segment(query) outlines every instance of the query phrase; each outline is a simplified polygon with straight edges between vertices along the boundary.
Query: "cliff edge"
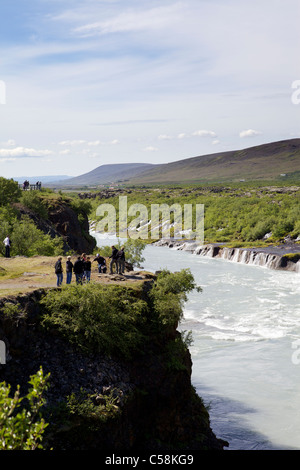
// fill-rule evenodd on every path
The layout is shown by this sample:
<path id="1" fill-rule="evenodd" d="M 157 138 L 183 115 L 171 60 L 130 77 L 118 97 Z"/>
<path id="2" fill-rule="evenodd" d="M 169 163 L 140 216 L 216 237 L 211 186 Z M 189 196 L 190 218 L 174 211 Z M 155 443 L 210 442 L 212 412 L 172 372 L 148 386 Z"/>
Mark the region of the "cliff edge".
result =
<path id="1" fill-rule="evenodd" d="M 142 339 L 129 355 L 111 351 L 85 348 L 85 336 L 88 343 L 89 326 L 83 327 L 83 343 L 73 342 L 74 336 L 64 335 L 53 320 L 45 329 L 45 317 L 51 318 L 44 302 L 47 295 L 63 294 L 57 289 L 42 289 L 23 295 L 0 300 L 0 338 L 6 345 L 6 364 L 0 365 L 0 380 L 11 384 L 13 391 L 19 383 L 22 393 L 26 392 L 30 375 L 35 374 L 41 366 L 45 374 L 50 372 L 50 386 L 46 394 L 47 403 L 43 410 L 43 415 L 49 424 L 44 438 L 44 449 L 64 450 L 139 451 L 170 451 L 221 450 L 228 444 L 215 436 L 210 426 L 209 415 L 201 399 L 196 393 L 191 383 L 192 362 L 188 348 L 177 328 L 179 322 L 173 321 L 167 325 L 156 316 L 154 304 L 150 294 L 156 281 L 157 277 L 146 272 L 142 283 L 137 286 L 112 287 L 112 295 L 116 302 L 121 302 L 125 309 L 130 306 L 125 315 L 136 313 L 130 344 L 134 344 L 136 337 L 141 334 Z M 122 342 L 121 335 L 114 339 L 113 349 Z M 99 328 L 105 333 L 105 326 L 99 324 L 95 334 L 99 335 Z M 100 293 L 102 299 L 106 294 L 107 284 Z M 74 286 L 74 300 L 77 290 L 88 288 Z M 66 321 L 72 320 L 73 311 Z M 80 291 L 79 298 L 86 294 Z M 100 289 L 99 285 L 92 289 Z"/>

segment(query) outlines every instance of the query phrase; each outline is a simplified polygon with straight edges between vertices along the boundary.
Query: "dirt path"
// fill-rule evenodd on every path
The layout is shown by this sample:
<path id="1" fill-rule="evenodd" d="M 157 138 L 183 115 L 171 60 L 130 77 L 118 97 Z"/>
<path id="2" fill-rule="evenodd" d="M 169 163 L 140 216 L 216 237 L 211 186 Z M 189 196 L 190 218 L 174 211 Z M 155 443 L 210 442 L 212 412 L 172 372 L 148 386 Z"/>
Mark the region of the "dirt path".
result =
<path id="1" fill-rule="evenodd" d="M 54 266 L 57 258 L 36 256 L 31 258 L 20 257 L 8 258 L 0 258 L 0 297 L 23 294 L 41 288 L 47 288 L 56 287 L 57 280 L 54 270 Z M 147 273 L 133 271 L 127 272 L 123 275 L 119 275 L 99 274 L 95 262 L 92 266 L 91 282 L 103 283 L 114 283 L 139 282 L 147 277 Z M 64 272 L 63 286 L 66 284 L 66 276 Z M 74 274 L 72 280 L 72 284 L 76 283 Z M 66 259 L 64 256 L 62 264 L 65 266 Z"/>

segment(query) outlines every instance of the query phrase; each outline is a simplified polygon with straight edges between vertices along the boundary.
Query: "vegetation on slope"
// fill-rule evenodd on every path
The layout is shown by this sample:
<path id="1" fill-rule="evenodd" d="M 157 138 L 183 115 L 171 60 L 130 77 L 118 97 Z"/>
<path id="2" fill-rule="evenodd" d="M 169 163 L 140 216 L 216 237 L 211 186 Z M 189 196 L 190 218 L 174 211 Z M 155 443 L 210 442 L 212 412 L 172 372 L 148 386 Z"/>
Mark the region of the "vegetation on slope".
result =
<path id="1" fill-rule="evenodd" d="M 300 139 L 290 139 L 277 142 L 273 142 L 244 149 L 235 151 L 221 152 L 213 154 L 189 158 L 182 160 L 156 166 L 152 169 L 148 170 L 142 174 L 128 180 L 128 184 L 159 184 L 202 182 L 226 182 L 239 181 L 243 179 L 250 181 L 256 180 L 260 181 L 268 179 L 276 180 L 279 179 L 283 180 L 287 177 L 292 177 L 299 176 L 300 156 Z"/>
<path id="2" fill-rule="evenodd" d="M 186 363 L 187 341 L 176 329 L 183 314 L 183 306 L 187 293 L 197 288 L 189 269 L 174 273 L 164 270 L 157 277 L 145 282 L 144 287 L 103 286 L 95 285 L 71 286 L 58 290 L 52 290 L 43 295 L 38 308 L 39 314 L 30 319 L 30 344 L 26 345 L 28 337 L 23 338 L 26 351 L 22 362 L 23 378 L 26 371 L 32 368 L 31 347 L 35 358 L 42 361 L 47 370 L 57 354 L 57 361 L 61 361 L 60 350 L 56 351 L 59 337 L 65 350 L 68 344 L 74 345 L 74 359 L 82 354 L 96 361 L 104 357 L 119 359 L 120 364 L 130 364 L 133 360 L 133 370 L 148 361 L 157 367 L 159 372 L 165 371 L 160 378 L 155 372 L 155 380 L 166 382 L 169 397 L 178 397 L 178 386 L 182 387 L 185 398 L 182 417 L 191 429 L 193 439 L 201 441 L 205 436 L 201 434 L 195 436 L 195 429 L 201 428 L 201 419 L 204 428 L 209 430 L 209 416 L 203 404 L 190 385 L 189 368 Z M 47 392 L 45 396 L 45 378 L 51 390 L 51 367 L 49 376 L 43 377 L 42 370 L 30 380 L 35 389 L 27 394 L 28 403 L 17 403 L 18 395 L 13 399 L 19 407 L 11 409 L 9 416 L 5 411 L 6 407 L 14 404 L 7 399 L 11 388 L 4 383 L 0 384 L 0 422 L 3 416 L 3 432 L 9 449 L 36 448 L 48 448 L 50 438 L 51 445 L 67 446 L 88 446 L 96 436 L 98 450 L 106 440 L 106 429 L 113 431 L 120 438 L 120 423 L 122 419 L 122 407 L 114 394 L 114 390 L 103 394 L 99 391 L 92 395 L 84 387 L 73 389 L 70 395 L 62 396 L 53 388 L 51 406 L 47 404 Z M 167 406 L 162 404 L 162 410 L 152 410 L 149 424 L 146 409 L 141 416 L 136 416 L 137 409 L 150 400 L 158 400 L 148 394 L 163 392 L 155 387 L 153 391 L 138 389 L 125 400 L 133 400 L 125 412 L 124 421 L 128 425 L 128 413 L 133 413 L 133 422 L 142 423 L 154 432 L 154 436 L 145 435 L 142 439 L 143 445 L 147 446 L 147 439 L 158 439 L 164 423 L 168 426 L 164 411 Z M 26 330 L 24 322 L 28 314 L 10 299 L 0 308 L 0 326 L 6 325 L 4 331 L 10 331 L 13 323 L 23 318 L 23 335 Z M 36 358 L 37 345 L 44 339 L 47 345 L 43 354 Z M 11 350 L 10 374 L 14 366 L 14 351 Z M 161 415 L 162 423 L 157 431 L 154 425 Z M 45 361 L 47 349 L 52 357 L 50 362 Z M 130 431 L 140 437 L 140 431 L 131 427 Z M 87 387 L 92 378 L 86 377 L 84 383 Z M 138 370 L 139 384 L 144 371 Z M 41 442 L 46 428 L 46 443 Z M 149 369 L 145 376 L 145 383 L 148 383 Z M 179 410 L 175 407 L 171 412 L 176 414 Z M 113 445 L 124 445 L 119 440 Z M 22 347 L 19 338 L 18 348 Z M 177 444 L 176 437 L 172 445 Z M 55 432 L 59 433 L 55 440 Z"/>
<path id="3" fill-rule="evenodd" d="M 138 187 L 120 192 L 116 192 L 114 197 L 110 197 L 104 200 L 100 197 L 95 196 L 91 201 L 93 207 L 91 218 L 97 221 L 97 207 L 104 203 L 111 204 L 115 207 L 118 221 L 119 213 L 119 195 L 127 196 L 127 204 L 128 208 L 136 204 L 143 204 L 148 209 L 148 223 L 151 219 L 151 204 L 166 204 L 170 207 L 174 204 L 180 204 L 182 208 L 187 204 L 191 204 L 193 208 L 193 221 L 195 221 L 195 210 L 196 204 L 204 204 L 204 243 L 232 243 L 237 245 L 262 244 L 280 243 L 286 236 L 296 241 L 300 236 L 300 186 L 262 186 L 255 183 L 239 183 L 226 186 L 218 185 L 211 186 L 201 185 L 162 187 Z M 128 216 L 128 225 L 137 215 Z M 170 221 L 172 222 L 172 212 Z"/>
<path id="4" fill-rule="evenodd" d="M 59 220 L 59 215 L 63 209 L 70 211 L 66 215 L 73 217 L 74 221 L 73 226 L 77 223 L 79 232 L 76 236 L 83 239 L 89 239 L 87 216 L 92 208 L 89 201 L 80 200 L 77 196 L 71 194 L 67 196 L 44 188 L 40 191 L 21 191 L 18 187 L 18 182 L 0 177 L 0 254 L 4 255 L 4 246 L 2 242 L 7 235 L 11 240 L 11 256 L 30 256 L 36 255 L 47 256 L 57 256 L 66 252 L 64 237 L 57 231 L 55 225 L 49 220 L 55 218 L 55 213 L 57 212 L 58 223 L 62 226 L 68 224 L 68 220 Z M 68 237 L 73 234 L 66 233 Z"/>

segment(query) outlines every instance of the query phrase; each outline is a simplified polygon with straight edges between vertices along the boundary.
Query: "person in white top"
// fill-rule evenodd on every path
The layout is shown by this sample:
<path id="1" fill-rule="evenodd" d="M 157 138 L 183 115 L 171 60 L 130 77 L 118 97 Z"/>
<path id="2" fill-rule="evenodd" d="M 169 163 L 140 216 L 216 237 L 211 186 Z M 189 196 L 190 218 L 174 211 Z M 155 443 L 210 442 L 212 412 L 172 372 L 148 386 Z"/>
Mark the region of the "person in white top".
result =
<path id="1" fill-rule="evenodd" d="M 10 247 L 11 243 L 9 237 L 7 236 L 4 240 L 3 242 L 5 246 L 5 257 L 10 257 Z"/>

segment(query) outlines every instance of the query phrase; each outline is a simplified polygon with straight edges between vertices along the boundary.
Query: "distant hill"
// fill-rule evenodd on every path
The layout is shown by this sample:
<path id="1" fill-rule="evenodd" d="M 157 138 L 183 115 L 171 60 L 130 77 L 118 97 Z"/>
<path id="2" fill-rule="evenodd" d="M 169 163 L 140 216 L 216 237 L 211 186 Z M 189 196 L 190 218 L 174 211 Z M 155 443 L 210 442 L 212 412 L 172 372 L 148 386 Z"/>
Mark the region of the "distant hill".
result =
<path id="1" fill-rule="evenodd" d="M 248 180 L 264 180 L 277 178 L 281 176 L 296 173 L 300 177 L 300 139 L 290 139 L 256 146 L 240 150 L 224 152 L 189 158 L 182 160 L 165 164 L 157 165 L 136 176 L 131 178 L 128 182 L 134 184 L 200 182 L 210 181 L 213 182 Z"/>
<path id="2" fill-rule="evenodd" d="M 289 139 L 260 145 L 244 149 L 217 153 L 189 158 L 165 164 L 133 163 L 102 165 L 91 171 L 82 175 L 50 183 L 49 186 L 64 187 L 74 187 L 95 186 L 103 184 L 112 184 L 120 182 L 130 185 L 151 184 L 158 184 L 216 182 L 225 182 L 245 180 L 271 180 L 286 175 L 300 178 L 300 139 Z"/>
<path id="3" fill-rule="evenodd" d="M 69 186 L 74 187 L 79 186 L 79 187 L 105 184 L 114 183 L 126 180 L 130 178 L 138 176 L 141 173 L 155 166 L 155 165 L 144 163 L 126 163 L 124 164 L 109 164 L 100 166 L 89 172 L 84 174 L 77 177 L 73 177 L 66 180 L 56 182 L 58 186 L 61 185 L 65 187 Z"/>

